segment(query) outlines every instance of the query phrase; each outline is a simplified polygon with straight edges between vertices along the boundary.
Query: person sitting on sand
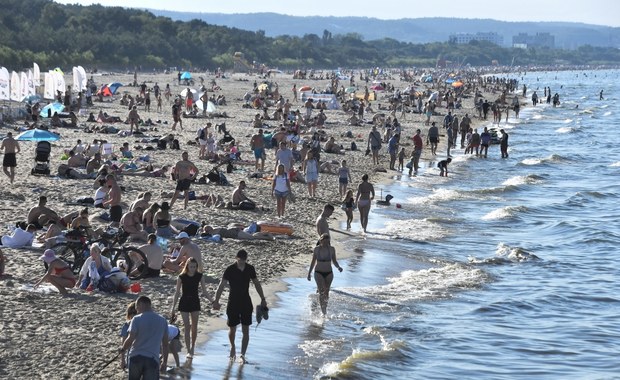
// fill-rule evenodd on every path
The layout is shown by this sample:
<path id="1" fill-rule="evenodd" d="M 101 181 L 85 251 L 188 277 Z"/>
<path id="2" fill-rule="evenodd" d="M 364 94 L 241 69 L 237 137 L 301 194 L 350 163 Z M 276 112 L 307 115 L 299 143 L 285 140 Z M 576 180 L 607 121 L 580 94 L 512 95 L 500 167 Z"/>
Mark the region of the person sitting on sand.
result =
<path id="1" fill-rule="evenodd" d="M 142 223 L 144 230 L 148 233 L 155 233 L 156 229 L 155 230 L 154 217 L 158 210 L 159 212 L 160 206 L 158 203 L 153 203 L 143 212 L 142 217 Z"/>
<path id="2" fill-rule="evenodd" d="M 112 266 L 109 258 L 103 255 L 100 247 L 97 243 L 93 243 L 90 247 L 90 256 L 85 261 L 81 269 L 75 286 L 78 286 L 82 289 L 87 289 L 91 284 L 93 288 L 97 288 L 97 283 L 90 283 L 98 280 L 92 271 L 97 270 L 98 278 L 102 278 L 112 270 Z M 93 268 L 91 270 L 91 263 L 94 263 Z"/>
<path id="3" fill-rule="evenodd" d="M 93 155 L 93 157 L 88 160 L 86 164 L 86 173 L 90 175 L 93 175 L 101 166 L 101 154 L 98 152 Z"/>
<path id="4" fill-rule="evenodd" d="M 147 259 L 148 264 L 148 268 L 146 272 L 145 277 L 159 277 L 162 266 L 163 265 L 164 255 L 162 248 L 157 244 L 157 235 L 150 233 L 147 238 L 147 244 L 140 246 L 138 249 L 144 253 Z M 141 273 L 143 268 L 138 268 Z"/>
<path id="5" fill-rule="evenodd" d="M 54 211 L 47 207 L 46 208 L 47 200 L 47 196 L 40 196 L 38 205 L 30 209 L 27 218 L 27 223 L 32 224 L 38 229 L 41 229 L 51 219 L 60 220 L 59 215 Z"/>
<path id="6" fill-rule="evenodd" d="M 72 150 L 68 153 L 69 157 L 67 161 L 67 165 L 72 168 L 80 168 L 85 167 L 86 164 L 88 160 L 82 153 L 76 153 Z"/>
<path id="7" fill-rule="evenodd" d="M 139 207 L 134 209 L 127 212 L 121 217 L 120 224 L 124 231 L 130 235 L 131 240 L 136 241 L 147 241 L 147 233 L 143 229 L 141 222 L 142 218 L 143 209 Z"/>
<path id="8" fill-rule="evenodd" d="M 169 203 L 164 201 L 161 205 L 159 211 L 156 212 L 153 218 L 153 223 L 156 228 L 156 235 L 166 238 L 172 238 L 179 232 L 170 224 L 172 219 L 170 213 L 169 214 L 170 207 Z"/>
<path id="9" fill-rule="evenodd" d="M 69 265 L 61 259 L 56 257 L 55 251 L 48 248 L 40 258 L 47 264 L 48 268 L 46 273 L 33 287 L 35 290 L 42 282 L 48 282 L 58 289 L 59 292 L 63 295 L 68 294 L 67 289 L 75 287 L 76 281 L 75 277 Z"/>
<path id="10" fill-rule="evenodd" d="M 160 168 L 155 168 L 151 163 L 145 167 L 131 170 L 125 167 L 123 167 L 122 175 L 147 177 L 158 178 L 162 178 L 167 177 L 167 173 L 171 166 L 169 165 L 165 165 Z"/>
<path id="11" fill-rule="evenodd" d="M 200 248 L 196 244 L 192 242 L 189 236 L 186 232 L 181 232 L 175 238 L 180 241 L 181 247 L 178 256 L 173 259 L 166 259 L 163 264 L 164 270 L 175 273 L 180 271 L 186 260 L 187 260 L 191 257 L 195 258 L 199 265 L 199 271 L 202 272 L 203 268 L 202 254 Z"/>
<path id="12" fill-rule="evenodd" d="M 333 136 L 325 143 L 324 147 L 324 151 L 327 153 L 339 154 L 343 153 L 342 150 L 341 146 L 336 144 Z"/>
<path id="13" fill-rule="evenodd" d="M 139 208 L 142 210 L 145 210 L 149 208 L 149 203 L 152 197 L 152 193 L 147 191 L 148 192 L 140 193 L 137 199 L 130 205 L 129 209 L 132 210 Z"/>
<path id="14" fill-rule="evenodd" d="M 57 236 L 63 236 L 63 231 L 61 227 L 56 220 L 50 220 L 47 227 L 49 227 L 45 233 L 38 236 L 37 239 L 38 242 L 44 244 L 46 248 L 50 248 L 57 244 Z"/>
<path id="15" fill-rule="evenodd" d="M 256 207 L 256 203 L 245 195 L 244 190 L 247 187 L 245 181 L 240 181 L 238 186 L 233 192 L 231 198 L 231 204 L 232 208 L 242 210 L 254 210 Z"/>
<path id="16" fill-rule="evenodd" d="M 19 227 L 16 228 L 11 235 L 5 235 L 0 238 L 0 245 L 9 248 L 19 248 L 31 246 L 33 241 L 35 237 L 36 230 L 36 226 L 32 224 L 28 224 L 25 230 Z"/>

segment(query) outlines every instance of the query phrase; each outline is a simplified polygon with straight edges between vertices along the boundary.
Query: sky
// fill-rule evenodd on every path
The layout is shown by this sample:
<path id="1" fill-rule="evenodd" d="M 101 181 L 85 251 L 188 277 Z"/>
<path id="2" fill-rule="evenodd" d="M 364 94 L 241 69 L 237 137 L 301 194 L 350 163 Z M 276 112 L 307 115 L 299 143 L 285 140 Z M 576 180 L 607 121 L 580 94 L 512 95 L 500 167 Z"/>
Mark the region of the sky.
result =
<path id="1" fill-rule="evenodd" d="M 316 0 L 303 1 L 297 0 L 261 0 L 257 1 L 243 0 L 220 0 L 216 1 L 178 0 L 174 1 L 166 0 L 55 0 L 59 3 L 70 4 L 117 6 L 191 12 L 214 13 L 244 13 L 271 12 L 299 16 L 356 16 L 389 19 L 431 17 L 484 18 L 506 21 L 564 21 L 620 27 L 620 0 L 592 0 L 572 2 L 565 0 L 518 0 L 508 1 L 486 0 L 466 0 L 462 1 L 446 0 L 359 0 L 352 1 Z"/>

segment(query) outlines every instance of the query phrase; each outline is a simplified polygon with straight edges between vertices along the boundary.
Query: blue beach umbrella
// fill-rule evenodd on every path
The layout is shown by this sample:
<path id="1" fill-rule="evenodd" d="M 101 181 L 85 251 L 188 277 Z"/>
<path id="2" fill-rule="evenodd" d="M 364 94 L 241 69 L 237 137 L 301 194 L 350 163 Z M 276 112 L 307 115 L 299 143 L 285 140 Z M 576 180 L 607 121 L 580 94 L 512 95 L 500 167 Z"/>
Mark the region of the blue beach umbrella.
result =
<path id="1" fill-rule="evenodd" d="M 26 131 L 17 136 L 16 140 L 23 141 L 56 141 L 60 139 L 60 136 L 48 131 L 40 129 L 34 129 Z"/>
<path id="2" fill-rule="evenodd" d="M 181 75 L 181 78 L 182 80 L 191 79 L 192 77 L 190 73 L 190 72 L 187 71 L 185 72 Z"/>
<path id="3" fill-rule="evenodd" d="M 31 104 L 42 101 L 42 97 L 39 95 L 31 95 L 24 97 L 21 102 L 25 102 Z"/>
<path id="4" fill-rule="evenodd" d="M 54 102 L 49 104 L 42 108 L 40 112 L 40 116 L 45 118 L 48 117 L 48 110 L 51 110 L 51 114 L 53 117 L 54 113 L 59 113 L 63 111 L 64 109 L 64 105 L 58 102 Z"/>

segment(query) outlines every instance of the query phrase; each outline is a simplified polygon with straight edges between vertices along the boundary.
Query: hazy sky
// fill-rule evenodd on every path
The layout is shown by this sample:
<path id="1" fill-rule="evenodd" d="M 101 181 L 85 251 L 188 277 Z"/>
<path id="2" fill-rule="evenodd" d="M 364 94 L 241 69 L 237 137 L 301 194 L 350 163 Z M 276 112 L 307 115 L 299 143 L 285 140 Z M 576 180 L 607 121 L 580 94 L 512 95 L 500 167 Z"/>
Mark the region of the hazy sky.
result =
<path id="1" fill-rule="evenodd" d="M 71 4 L 79 3 L 85 5 L 96 3 L 107 6 L 117 6 L 212 13 L 241 13 L 272 12 L 300 16 L 318 15 L 323 16 L 360 16 L 387 19 L 434 17 L 485 18 L 508 21 L 567 21 L 620 27 L 620 0 L 591 0 L 574 2 L 565 0 L 514 0 L 510 1 L 482 0 L 371 0 L 340 1 L 328 0 L 260 0 L 256 1 L 244 0 L 218 0 L 214 1 L 180 0 L 100 0 L 96 1 L 56 0 L 60 3 Z"/>

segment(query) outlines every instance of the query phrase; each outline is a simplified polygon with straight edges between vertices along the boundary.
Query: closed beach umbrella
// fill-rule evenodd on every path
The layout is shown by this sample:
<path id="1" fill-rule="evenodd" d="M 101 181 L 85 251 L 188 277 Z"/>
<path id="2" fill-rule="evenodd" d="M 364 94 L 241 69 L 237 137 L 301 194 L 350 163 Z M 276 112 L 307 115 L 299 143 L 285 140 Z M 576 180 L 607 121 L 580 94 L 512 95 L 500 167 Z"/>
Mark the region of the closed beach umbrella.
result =
<path id="1" fill-rule="evenodd" d="M 18 135 L 16 139 L 20 141 L 56 141 L 60 139 L 60 136 L 51 132 L 44 130 L 34 128 L 36 129 L 28 130 Z"/>
<path id="2" fill-rule="evenodd" d="M 182 73 L 181 78 L 183 80 L 188 80 L 192 78 L 191 73 L 189 71 L 185 71 L 187 72 Z"/>
<path id="3" fill-rule="evenodd" d="M 41 117 L 48 117 L 48 110 L 51 110 L 51 114 L 53 117 L 54 113 L 59 113 L 63 111 L 64 109 L 64 105 L 58 102 L 54 102 L 47 105 L 41 109 L 40 114 Z"/>

